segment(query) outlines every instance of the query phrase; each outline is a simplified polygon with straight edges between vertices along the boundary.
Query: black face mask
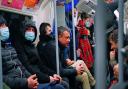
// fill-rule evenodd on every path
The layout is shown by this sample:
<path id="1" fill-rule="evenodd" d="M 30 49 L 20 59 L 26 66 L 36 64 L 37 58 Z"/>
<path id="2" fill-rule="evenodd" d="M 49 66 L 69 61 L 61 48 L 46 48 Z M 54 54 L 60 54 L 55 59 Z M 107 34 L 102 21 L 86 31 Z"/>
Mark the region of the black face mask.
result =
<path id="1" fill-rule="evenodd" d="M 49 40 L 53 39 L 53 35 L 51 34 L 49 35 L 47 35 L 45 39 L 48 40 Z"/>

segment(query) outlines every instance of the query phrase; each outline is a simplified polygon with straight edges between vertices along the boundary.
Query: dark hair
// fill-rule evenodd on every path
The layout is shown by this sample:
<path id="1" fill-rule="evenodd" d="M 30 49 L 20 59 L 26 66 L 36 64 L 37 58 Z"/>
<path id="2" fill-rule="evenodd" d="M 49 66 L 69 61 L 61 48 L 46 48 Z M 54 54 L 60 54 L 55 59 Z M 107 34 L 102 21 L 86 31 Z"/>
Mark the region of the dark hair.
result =
<path id="1" fill-rule="evenodd" d="M 7 23 L 5 19 L 1 14 L 0 16 L 0 24 L 6 24 Z"/>
<path id="2" fill-rule="evenodd" d="M 85 19 L 89 17 L 88 16 L 87 13 L 83 12 L 81 14 L 81 19 Z"/>
<path id="3" fill-rule="evenodd" d="M 47 26 L 51 27 L 52 26 L 48 23 L 41 23 L 41 24 L 39 28 L 40 34 L 41 34 L 45 35 L 46 33 L 46 28 Z"/>
<path id="4" fill-rule="evenodd" d="M 118 42 L 118 30 L 113 30 L 113 31 L 109 36 L 108 40 L 111 41 L 112 41 L 116 43 Z"/>
<path id="5" fill-rule="evenodd" d="M 64 34 L 63 33 L 64 31 L 71 32 L 65 27 L 62 26 L 58 27 L 58 35 Z"/>

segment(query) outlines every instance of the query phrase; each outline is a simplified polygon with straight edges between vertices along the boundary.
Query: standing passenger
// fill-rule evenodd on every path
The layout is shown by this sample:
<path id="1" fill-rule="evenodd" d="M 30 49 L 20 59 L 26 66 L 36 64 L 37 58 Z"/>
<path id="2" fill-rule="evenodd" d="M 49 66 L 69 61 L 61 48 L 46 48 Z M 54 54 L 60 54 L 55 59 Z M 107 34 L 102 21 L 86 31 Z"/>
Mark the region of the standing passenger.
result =
<path id="1" fill-rule="evenodd" d="M 91 70 L 91 69 L 93 65 L 94 61 L 91 48 L 88 38 L 88 34 L 89 36 L 90 34 L 89 30 L 85 27 L 85 23 L 87 18 L 86 13 L 82 13 L 81 15 L 81 19 L 78 24 L 79 32 L 79 46 L 78 46 L 80 50 L 80 59 L 82 59 L 90 70 Z"/>

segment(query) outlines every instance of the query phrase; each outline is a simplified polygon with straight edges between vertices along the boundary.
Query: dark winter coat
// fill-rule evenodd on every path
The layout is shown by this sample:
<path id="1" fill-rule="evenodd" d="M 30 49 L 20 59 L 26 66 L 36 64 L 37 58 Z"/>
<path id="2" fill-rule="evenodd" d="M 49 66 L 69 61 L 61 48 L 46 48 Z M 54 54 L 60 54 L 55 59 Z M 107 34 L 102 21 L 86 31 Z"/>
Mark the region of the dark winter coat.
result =
<path id="1" fill-rule="evenodd" d="M 1 54 L 2 56 L 2 60 L 3 76 L 3 81 L 12 89 L 28 89 L 28 86 L 27 79 L 30 75 L 30 74 L 23 66 L 19 60 L 17 56 L 17 54 L 14 48 L 5 44 L 2 44 Z"/>
<path id="2" fill-rule="evenodd" d="M 16 30 L 17 34 L 13 33 L 13 41 L 15 42 L 13 42 L 16 49 L 19 54 L 19 56 L 18 56 L 20 60 L 24 65 L 30 73 L 35 74 L 37 75 L 39 83 L 50 82 L 50 78 L 48 77 L 51 75 L 46 74 L 50 71 L 53 72 L 41 63 L 41 64 L 40 63 L 40 58 L 38 54 L 37 50 L 34 44 L 32 43 L 35 41 L 37 34 L 37 30 L 35 26 L 35 24 L 30 21 L 31 22 L 27 22 L 23 27 L 24 28 L 18 29 Z M 34 38 L 33 42 L 31 42 L 25 39 L 25 28 L 29 26 L 31 26 L 35 28 L 35 40 Z M 53 75 L 53 73 L 50 74 Z M 38 66 L 40 65 L 41 65 L 42 66 Z"/>
<path id="3" fill-rule="evenodd" d="M 107 25 L 106 23 L 107 29 L 108 29 L 113 26 L 113 28 L 117 28 L 118 26 L 118 24 L 116 20 L 116 16 L 115 16 L 114 12 L 118 7 L 118 1 L 120 0 L 115 0 L 114 2 L 107 4 L 109 3 L 106 3 L 104 4 L 105 8 L 105 13 L 107 13 L 106 16 L 106 21 Z M 123 0 L 125 2 L 128 0 Z"/>
<path id="4" fill-rule="evenodd" d="M 57 71 L 56 68 L 57 70 L 56 65 L 56 48 L 55 41 L 51 41 L 49 42 L 44 46 L 41 47 L 41 45 L 39 49 L 38 47 L 39 54 L 40 52 L 40 57 L 44 59 L 41 61 L 44 61 L 45 65 L 48 66 L 48 67 L 56 72 Z M 76 74 L 76 70 L 72 68 L 67 68 L 66 63 L 65 65 L 65 61 L 63 57 L 64 57 L 63 54 L 64 56 L 64 52 L 63 48 L 61 49 L 60 45 L 59 47 L 59 60 L 60 58 L 59 65 L 60 75 L 63 77 L 75 76 Z"/>

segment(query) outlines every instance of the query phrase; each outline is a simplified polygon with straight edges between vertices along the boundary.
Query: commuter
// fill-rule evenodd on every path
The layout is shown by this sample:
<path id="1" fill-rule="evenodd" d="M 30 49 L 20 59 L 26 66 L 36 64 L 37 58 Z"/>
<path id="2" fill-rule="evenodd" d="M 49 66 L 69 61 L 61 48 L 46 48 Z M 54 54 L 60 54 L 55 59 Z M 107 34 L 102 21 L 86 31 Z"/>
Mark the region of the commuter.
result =
<path id="1" fill-rule="evenodd" d="M 65 48 L 67 47 L 70 41 L 70 35 L 68 30 L 66 29 L 68 28 L 63 27 L 59 27 L 58 30 L 58 36 L 59 40 L 58 38 L 59 44 L 59 61 L 60 59 L 59 64 L 60 75 L 63 77 L 65 77 L 69 78 L 69 82 L 71 86 L 72 89 L 75 89 L 76 88 L 75 85 L 76 80 L 75 82 L 75 77 L 78 73 L 79 74 L 83 73 L 83 68 L 82 66 L 78 66 L 75 68 L 71 67 L 69 68 L 65 63 L 64 56 L 63 58 L 64 54 L 64 52 L 63 54 Z M 46 65 L 51 69 L 54 69 L 52 70 L 57 71 L 56 68 L 56 56 L 55 52 L 56 54 L 56 49 L 55 40 L 53 40 L 49 42 L 42 48 L 44 48 L 48 50 L 41 51 L 41 49 L 39 48 L 40 50 L 37 50 L 44 53 L 44 55 L 40 55 L 41 58 L 44 58 L 45 64 Z"/>
<path id="2" fill-rule="evenodd" d="M 118 30 L 113 30 L 111 34 L 109 36 L 109 38 L 108 38 L 111 45 L 110 58 L 110 64 L 112 64 L 112 66 L 116 63 L 118 63 L 118 54 L 117 56 L 118 48 Z"/>
<path id="3" fill-rule="evenodd" d="M 113 30 L 111 34 L 109 36 L 109 41 L 111 45 L 111 50 L 113 51 L 110 51 L 110 61 L 109 59 L 110 63 L 109 61 L 110 65 L 110 68 L 114 70 L 112 72 L 111 70 L 109 71 L 113 74 L 110 75 L 114 74 L 113 75 L 111 79 L 111 82 L 109 87 L 111 88 L 113 84 L 114 86 L 117 82 L 118 84 L 119 74 L 119 70 L 118 55 L 117 56 L 118 48 L 118 30 Z M 123 57 L 123 74 L 124 82 L 127 82 L 128 80 L 128 76 L 127 78 L 128 73 L 128 69 L 127 65 L 128 61 L 127 63 L 128 57 L 127 55 L 128 51 L 128 46 L 127 45 L 119 51 L 123 52 L 122 53 Z M 125 39 L 122 41 L 127 42 Z"/>
<path id="4" fill-rule="evenodd" d="M 51 41 L 53 38 L 52 33 L 51 35 L 52 32 L 51 27 L 49 23 L 42 23 L 40 26 L 40 34 L 39 38 L 40 38 L 39 42 L 37 46 L 38 50 L 39 53 L 42 58 L 40 59 L 43 59 L 44 56 L 42 55 L 46 55 L 44 51 L 42 50 L 46 50 L 44 48 L 46 47 L 44 46 L 48 44 L 47 43 Z M 88 77 L 90 77 L 91 82 L 90 80 L 91 84 L 93 79 L 94 80 L 91 74 L 87 68 L 85 64 L 83 65 L 86 67 L 84 67 L 87 72 L 88 72 L 89 76 L 85 73 L 82 74 L 82 77 L 81 75 L 77 77 L 79 78 L 77 80 L 81 82 L 82 82 L 83 88 L 84 89 L 90 89 L 90 86 Z M 81 61 L 83 60 L 79 61 L 81 60 L 78 61 L 72 65 L 74 66 L 72 67 L 78 66 L 78 64 L 83 63 L 81 64 L 85 63 Z M 42 60 L 42 62 L 45 63 L 45 60 Z M 93 84 L 91 85 L 94 85 L 94 81 Z M 68 59 L 67 59 L 67 60 L 71 61 Z"/>
<path id="5" fill-rule="evenodd" d="M 43 50 L 45 49 L 42 49 L 46 44 L 52 40 L 54 40 L 54 38 L 52 34 L 52 32 L 51 25 L 48 23 L 41 23 L 39 30 L 40 34 L 39 37 L 39 41 L 37 45 L 37 48 L 40 55 L 45 55 L 45 53 L 43 53 Z M 42 61 L 43 61 L 43 60 L 42 59 Z"/>
<path id="6" fill-rule="evenodd" d="M 2 59 L 3 75 L 3 80 L 10 88 L 15 89 L 19 88 L 22 89 L 34 88 L 36 89 L 38 85 L 38 81 L 37 80 L 36 75 L 30 75 L 29 71 L 28 73 L 27 71 L 22 65 L 19 60 L 18 60 L 16 51 L 15 50 L 11 45 L 11 42 L 8 41 L 9 37 L 9 29 L 6 24 L 6 20 L 2 17 L 4 16 L 0 16 L 0 32 L 1 44 L 2 48 L 1 51 Z"/>
<path id="7" fill-rule="evenodd" d="M 107 30 L 106 33 L 110 33 L 113 29 L 117 29 L 118 27 L 119 16 L 118 7 L 118 1 L 120 0 L 103 0 L 106 2 L 104 3 L 105 9 L 105 13 L 108 13 L 105 15 L 106 19 L 106 26 Z M 123 0 L 124 4 L 127 0 Z"/>
<path id="8" fill-rule="evenodd" d="M 26 22 L 21 29 L 17 29 L 17 34 L 13 33 L 15 34 L 12 34 L 16 36 L 14 37 L 18 39 L 13 40 L 16 42 L 12 42 L 15 44 L 15 47 L 18 53 L 18 56 L 20 60 L 27 70 L 32 74 L 36 74 L 38 78 L 39 83 L 50 83 L 51 86 L 54 85 L 56 86 L 58 83 L 61 87 L 62 84 L 66 89 L 68 89 L 68 83 L 66 83 L 66 82 L 62 80 L 62 78 L 53 71 L 46 66 L 40 62 L 41 60 L 39 56 L 36 48 L 34 42 L 36 38 L 37 34 L 37 30 L 35 24 L 32 20 L 30 20 Z M 59 84 L 60 82 L 61 84 L 61 85 Z"/>
<path id="9" fill-rule="evenodd" d="M 51 84 L 48 83 L 44 84 L 40 84 L 38 83 L 38 79 L 36 74 L 30 75 L 32 74 L 27 71 L 27 70 L 22 64 L 19 59 L 17 55 L 18 55 L 15 50 L 11 43 L 10 39 L 9 38 L 10 34 L 9 31 L 10 31 L 7 25 L 6 24 L 6 20 L 2 17 L 4 16 L 0 16 L 0 36 L 2 48 L 1 49 L 2 61 L 3 75 L 3 79 L 4 83 L 12 89 L 45 89 L 43 88 L 48 89 L 65 89 L 64 87 L 59 84 L 54 85 L 50 86 Z"/>
<path id="10" fill-rule="evenodd" d="M 84 73 L 81 75 L 79 75 L 75 78 L 79 81 L 83 83 L 82 84 L 83 89 L 90 89 L 92 85 L 93 86 L 94 86 L 96 81 L 95 80 L 87 67 L 83 60 L 80 60 L 74 61 L 70 59 L 69 58 L 68 53 L 68 49 L 69 48 L 65 49 L 64 56 L 65 61 L 66 59 L 66 64 L 69 66 L 75 67 L 81 65 L 82 65 L 84 69 Z"/>
<path id="11" fill-rule="evenodd" d="M 80 19 L 78 23 L 79 35 L 79 47 L 78 45 L 80 52 L 80 59 L 84 61 L 90 71 L 92 69 L 94 61 L 93 57 L 90 43 L 88 39 L 88 37 L 90 34 L 89 30 L 85 27 L 85 23 L 87 18 L 87 14 L 83 12 L 81 15 L 81 21 Z"/>

